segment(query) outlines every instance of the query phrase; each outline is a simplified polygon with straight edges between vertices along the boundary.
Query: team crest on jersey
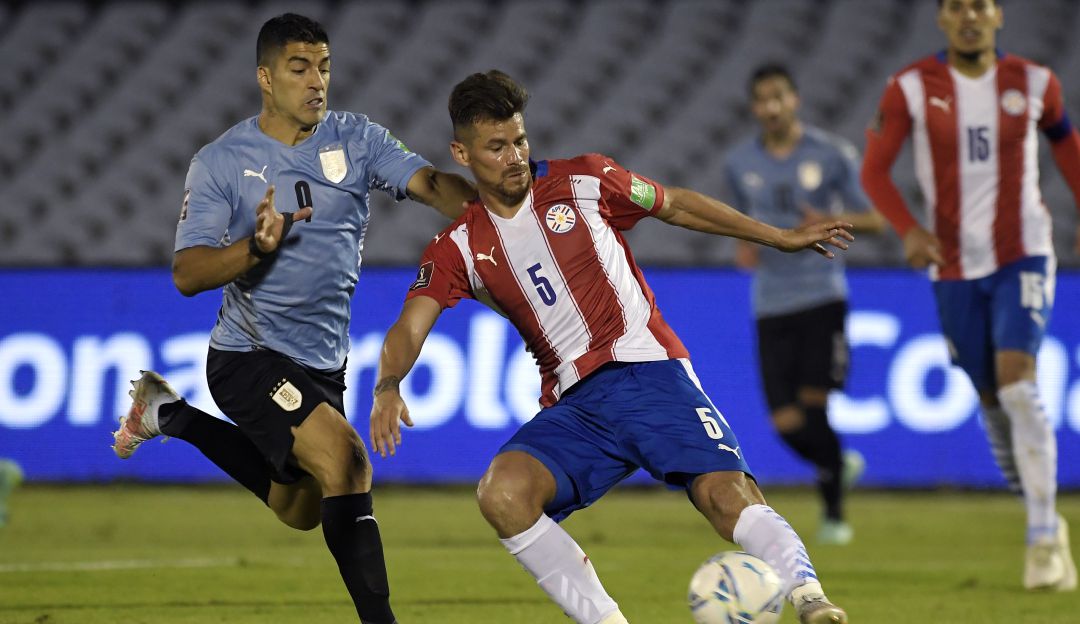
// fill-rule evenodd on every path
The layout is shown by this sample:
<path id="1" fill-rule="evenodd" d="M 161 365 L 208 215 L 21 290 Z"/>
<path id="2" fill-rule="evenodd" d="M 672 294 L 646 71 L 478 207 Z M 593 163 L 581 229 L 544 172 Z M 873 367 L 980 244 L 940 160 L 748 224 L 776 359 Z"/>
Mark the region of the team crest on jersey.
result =
<path id="1" fill-rule="evenodd" d="M 761 175 L 752 171 L 748 171 L 743 174 L 742 181 L 748 188 L 757 189 L 761 188 L 764 184 L 764 181 Z"/>
<path id="2" fill-rule="evenodd" d="M 271 394 L 271 397 L 277 405 L 286 411 L 294 411 L 300 407 L 302 403 L 302 394 L 292 383 L 283 378 L 280 382 L 276 384 Z"/>
<path id="3" fill-rule="evenodd" d="M 1007 89 L 1001 96 L 1001 107 L 1006 113 L 1012 116 L 1017 116 L 1021 115 L 1025 112 L 1027 105 L 1027 99 L 1022 92 L 1016 89 Z"/>
<path id="4" fill-rule="evenodd" d="M 191 188 L 185 189 L 183 198 L 179 221 L 185 221 L 188 215 L 189 202 L 191 193 Z"/>
<path id="5" fill-rule="evenodd" d="M 573 210 L 569 205 L 563 204 L 556 204 L 549 208 L 546 215 L 546 224 L 549 229 L 555 233 L 559 234 L 567 232 L 573 228 L 576 222 L 576 216 Z"/>
<path id="6" fill-rule="evenodd" d="M 344 150 L 342 144 L 334 144 L 320 149 L 319 156 L 324 176 L 332 183 L 339 183 L 344 179 L 347 173 L 347 163 Z"/>
<path id="7" fill-rule="evenodd" d="M 807 191 L 812 191 L 816 189 L 821 185 L 823 177 L 823 173 L 821 165 L 815 161 L 807 161 L 799 164 L 797 171 L 800 185 Z"/>
<path id="8" fill-rule="evenodd" d="M 409 289 L 411 291 L 427 287 L 430 283 L 434 268 L 434 261 L 429 261 L 424 263 L 419 267 L 416 278 Z"/>

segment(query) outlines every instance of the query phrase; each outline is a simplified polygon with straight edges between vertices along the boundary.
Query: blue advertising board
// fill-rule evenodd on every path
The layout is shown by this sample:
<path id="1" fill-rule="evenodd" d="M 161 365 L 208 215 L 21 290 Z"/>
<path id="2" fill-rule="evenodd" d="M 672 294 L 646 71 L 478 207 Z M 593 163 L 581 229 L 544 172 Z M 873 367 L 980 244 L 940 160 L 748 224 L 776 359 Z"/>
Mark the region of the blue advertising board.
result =
<path id="1" fill-rule="evenodd" d="M 160 371 L 191 403 L 217 414 L 204 381 L 207 338 L 221 299 L 217 292 L 184 299 L 174 290 L 167 270 L 0 270 L 0 454 L 21 461 L 30 479 L 76 481 L 119 479 L 205 481 L 226 477 L 185 442 L 149 443 L 127 462 L 117 459 L 109 448 L 116 418 L 128 408 L 128 381 L 147 368 Z M 978 423 L 976 395 L 962 372 L 949 366 L 927 279 L 907 270 L 850 270 L 852 295 L 849 328 L 853 366 L 847 389 L 831 396 L 831 419 L 849 446 L 861 450 L 868 460 L 867 483 L 884 486 L 1002 486 Z M 535 365 L 510 324 L 479 304 L 466 301 L 440 318 L 413 372 L 402 385 L 416 426 L 404 433 L 404 444 L 395 458 L 374 460 L 379 482 L 475 482 L 503 441 L 536 412 L 539 383 Z M 705 389 L 733 427 L 756 475 L 765 483 L 807 482 L 813 475 L 771 432 L 759 383 L 746 275 L 730 270 L 645 270 L 665 317 L 687 345 Z M 1070 317 L 1080 306 L 1080 274 L 1061 274 L 1058 281 L 1056 309 L 1039 361 L 1039 384 L 1057 433 L 1060 458 L 1080 457 L 1080 325 Z M 394 321 L 414 272 L 406 269 L 365 270 L 354 308 L 346 406 L 349 417 L 364 437 L 382 332 Z M 1059 470 L 1062 487 L 1080 488 L 1080 462 L 1061 460 Z"/>

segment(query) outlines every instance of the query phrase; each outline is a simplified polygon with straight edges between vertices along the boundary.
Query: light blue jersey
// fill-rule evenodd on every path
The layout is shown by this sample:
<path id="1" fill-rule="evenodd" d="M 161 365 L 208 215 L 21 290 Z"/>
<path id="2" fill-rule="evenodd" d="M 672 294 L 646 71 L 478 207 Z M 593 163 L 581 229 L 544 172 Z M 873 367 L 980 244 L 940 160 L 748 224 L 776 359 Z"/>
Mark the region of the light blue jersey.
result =
<path id="1" fill-rule="evenodd" d="M 766 152 L 760 138 L 756 137 L 740 144 L 728 154 L 725 169 L 728 187 L 736 207 L 758 220 L 781 228 L 794 228 L 804 220 L 806 207 L 828 214 L 869 210 L 871 204 L 860 186 L 857 148 L 842 139 L 818 129 L 804 125 L 803 136 L 792 153 L 782 160 Z M 761 248 L 752 286 L 753 313 L 758 318 L 792 313 L 847 298 L 847 285 L 844 273 L 843 253 L 828 261 L 812 251 L 785 253 L 772 248 Z"/>
<path id="2" fill-rule="evenodd" d="M 200 150 L 191 162 L 175 244 L 176 251 L 195 246 L 223 247 L 254 234 L 257 204 L 262 200 L 269 185 L 275 185 L 275 208 L 280 212 L 295 212 L 303 205 L 313 206 L 312 221 L 296 223 L 277 254 L 226 286 L 210 345 L 218 350 L 245 351 L 256 347 L 274 350 L 317 370 L 337 370 L 343 366 L 349 347 L 350 300 L 358 280 L 363 242 L 369 219 L 368 191 L 378 188 L 401 200 L 411 176 L 430 163 L 408 150 L 384 128 L 357 114 L 329 111 L 311 136 L 297 146 L 288 146 L 262 133 L 255 117 L 243 121 Z"/>

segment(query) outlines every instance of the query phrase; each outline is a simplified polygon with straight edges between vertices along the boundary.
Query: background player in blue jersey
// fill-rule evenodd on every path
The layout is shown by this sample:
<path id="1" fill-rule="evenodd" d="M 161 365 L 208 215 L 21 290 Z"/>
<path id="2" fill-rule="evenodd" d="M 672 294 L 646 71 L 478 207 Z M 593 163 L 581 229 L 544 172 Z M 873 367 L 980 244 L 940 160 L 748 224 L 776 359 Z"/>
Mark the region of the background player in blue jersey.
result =
<path id="1" fill-rule="evenodd" d="M 805 254 L 789 254 L 739 241 L 736 259 L 740 267 L 754 269 L 752 299 L 757 330 L 761 376 L 774 428 L 790 448 L 816 467 L 818 484 L 824 504 L 824 518 L 817 537 L 821 543 L 846 544 L 853 538 L 852 528 L 844 519 L 842 503 L 844 481 L 851 482 L 862 470 L 863 458 L 855 451 L 842 452 L 840 440 L 828 421 L 826 409 L 829 390 L 842 387 L 849 364 L 845 329 L 847 289 L 842 258 L 824 264 Z M 785 66 L 770 64 L 756 69 L 750 80 L 751 109 L 760 126 L 760 133 L 730 151 L 725 168 L 728 186 L 737 207 L 761 221 L 780 227 L 793 227 L 827 219 L 841 219 L 864 231 L 881 232 L 885 222 L 872 208 L 859 183 L 856 148 L 844 140 L 801 122 L 798 116 L 799 98 L 794 81 Z"/>
<path id="2" fill-rule="evenodd" d="M 146 371 L 131 392 L 134 403 L 115 435 L 115 450 L 122 459 L 130 456 L 141 442 L 161 434 L 186 440 L 267 504 L 286 525 L 306 531 L 320 525 L 362 622 L 370 624 L 394 623 L 381 541 L 371 502 L 372 470 L 364 444 L 344 416 L 343 398 L 351 298 L 357 283 L 363 240 L 369 217 L 369 189 L 384 190 L 399 200 L 407 195 L 453 217 L 476 192 L 464 178 L 435 171 L 426 160 L 410 152 L 385 129 L 358 114 L 327 111 L 330 59 L 327 33 L 316 21 L 288 13 L 263 24 L 257 43 L 257 78 L 262 94 L 261 114 L 241 122 L 196 154 L 190 166 L 176 238 L 173 278 L 178 289 L 187 296 L 224 286 L 223 303 L 211 336 L 207 367 L 208 384 L 217 404 L 237 425 L 228 424 L 186 404 L 158 374 Z"/>

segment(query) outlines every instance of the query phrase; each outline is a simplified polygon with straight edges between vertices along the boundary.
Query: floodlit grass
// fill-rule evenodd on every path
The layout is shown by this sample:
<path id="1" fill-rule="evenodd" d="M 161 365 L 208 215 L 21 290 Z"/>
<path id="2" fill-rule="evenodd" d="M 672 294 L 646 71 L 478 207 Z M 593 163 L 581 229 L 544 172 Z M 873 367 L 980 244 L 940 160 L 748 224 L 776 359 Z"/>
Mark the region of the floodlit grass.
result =
<path id="1" fill-rule="evenodd" d="M 233 487 L 115 486 L 31 486 L 15 493 L 12 523 L 0 531 L 0 624 L 256 624 L 335 624 L 358 621 L 318 530 L 304 534 L 284 527 L 250 495 Z M 1023 541 L 1023 508 L 1007 494 L 855 492 L 849 509 L 858 534 L 850 547 L 818 547 L 813 544 L 818 508 L 810 489 L 771 492 L 770 501 L 803 535 L 829 595 L 848 610 L 854 623 L 1037 624 L 1080 622 L 1080 597 L 1076 594 L 1029 594 L 1020 589 Z M 387 549 L 395 610 L 401 623 L 563 624 L 568 621 L 502 548 L 477 512 L 470 490 L 398 488 L 376 490 L 376 510 Z M 735 548 L 716 537 L 680 492 L 626 489 L 618 491 L 567 521 L 565 525 L 589 554 L 605 584 L 634 624 L 689 623 L 685 588 L 696 565 L 715 552 Z M 1080 496 L 1073 494 L 1060 499 L 1062 512 L 1080 527 Z M 783 622 L 796 621 L 788 606 Z"/>

